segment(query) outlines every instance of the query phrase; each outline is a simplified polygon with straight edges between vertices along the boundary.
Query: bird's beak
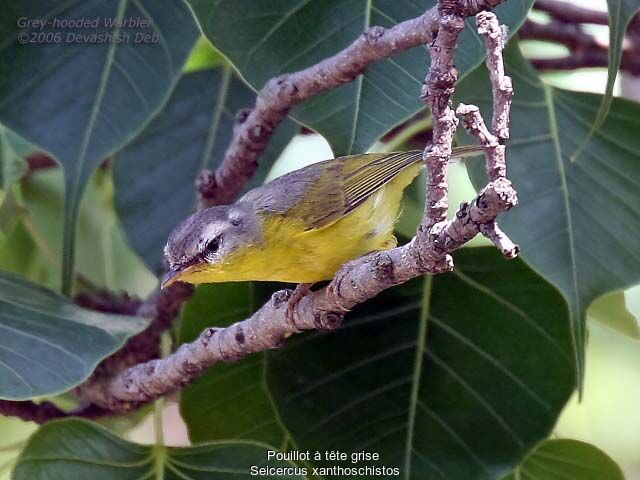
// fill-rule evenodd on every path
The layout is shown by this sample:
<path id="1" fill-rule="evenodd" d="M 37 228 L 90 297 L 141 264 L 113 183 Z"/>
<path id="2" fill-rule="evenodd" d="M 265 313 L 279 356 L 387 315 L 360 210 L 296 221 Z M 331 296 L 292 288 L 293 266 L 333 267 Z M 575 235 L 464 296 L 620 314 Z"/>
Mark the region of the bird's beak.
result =
<path id="1" fill-rule="evenodd" d="M 165 288 L 180 280 L 181 275 L 184 273 L 184 269 L 176 268 L 171 268 L 164 276 L 161 281 L 161 289 Z"/>

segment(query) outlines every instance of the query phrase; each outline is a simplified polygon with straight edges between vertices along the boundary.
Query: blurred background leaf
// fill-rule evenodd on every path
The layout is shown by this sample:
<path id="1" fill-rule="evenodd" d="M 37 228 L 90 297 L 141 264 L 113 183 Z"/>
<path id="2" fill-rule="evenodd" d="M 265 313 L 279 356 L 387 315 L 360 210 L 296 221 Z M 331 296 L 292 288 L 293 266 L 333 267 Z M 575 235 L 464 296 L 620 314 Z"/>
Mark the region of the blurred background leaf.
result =
<path id="1" fill-rule="evenodd" d="M 221 162 L 232 135 L 235 116 L 238 111 L 254 104 L 256 95 L 238 79 L 229 66 L 225 66 L 184 74 L 168 102 L 163 109 L 132 143 L 118 153 L 114 178 L 117 192 L 116 203 L 120 219 L 133 248 L 153 271 L 159 272 L 162 266 L 162 254 L 168 235 L 176 225 L 194 211 L 196 204 L 194 183 L 197 176 L 203 168 L 214 168 Z M 273 162 L 291 139 L 296 129 L 294 122 L 285 121 L 277 129 L 266 151 L 260 158 L 260 167 L 245 188 L 248 189 L 262 183 Z"/>
<path id="2" fill-rule="evenodd" d="M 640 458 L 637 453 L 640 443 L 640 414 L 637 407 L 640 394 L 640 342 L 629 337 L 597 321 L 590 321 L 585 386 L 581 401 L 576 393 L 563 412 L 555 429 L 555 434 L 560 437 L 578 439 L 592 444 L 605 451 L 627 471 L 627 480 L 636 480 L 640 471 Z"/>
<path id="3" fill-rule="evenodd" d="M 614 329 L 623 334 L 635 339 L 640 339 L 640 327 L 638 319 L 628 310 L 624 291 L 615 291 L 600 297 L 591 304 L 587 312 L 588 317 L 593 320 L 600 322 Z"/>
<path id="4" fill-rule="evenodd" d="M 29 437 L 38 427 L 35 424 L 24 422 L 16 418 L 4 417 L 0 417 L 0 431 L 3 433 L 0 437 L 0 480 L 10 480 L 13 467 L 20 452 L 26 444 Z"/>
<path id="5" fill-rule="evenodd" d="M 23 151 L 27 144 L 19 137 L 0 124 L 0 188 L 6 192 L 12 184 L 24 174 L 27 168 L 24 160 Z"/>
<path id="6" fill-rule="evenodd" d="M 129 140 L 143 127 L 166 100 L 197 37 L 197 27 L 188 8 L 180 0 L 167 0 L 161 4 L 150 0 L 71 1 L 62 5 L 56 0 L 27 0 L 19 2 L 1 2 L 0 7 L 0 40 L 4 48 L 0 61 L 0 121 L 23 137 L 54 155 L 65 168 L 66 189 L 62 289 L 68 293 L 71 288 L 77 209 L 87 180 L 98 164 Z M 141 44 L 133 41 L 77 44 L 65 42 L 31 45 L 22 45 L 17 42 L 18 18 L 53 18 L 82 18 L 101 19 L 101 23 L 93 33 L 129 34 L 133 38 L 139 29 L 106 26 L 103 19 L 144 18 L 151 23 L 146 33 L 158 35 L 158 44 Z M 68 35 L 51 25 L 40 32 L 57 32 Z"/>
<path id="7" fill-rule="evenodd" d="M 48 167 L 34 170 L 21 181 L 17 190 L 18 215 L 14 217 L 15 225 L 0 242 L 0 269 L 12 272 L 53 289 L 60 288 L 62 240 L 62 213 L 64 198 L 64 181 L 61 169 Z M 141 263 L 127 245 L 119 228 L 114 207 L 114 192 L 110 169 L 108 164 L 94 173 L 89 182 L 80 207 L 77 232 L 78 245 L 76 274 L 81 286 L 83 281 L 93 287 L 105 288 L 115 292 L 125 291 L 138 296 L 145 296 L 155 285 L 156 279 Z"/>

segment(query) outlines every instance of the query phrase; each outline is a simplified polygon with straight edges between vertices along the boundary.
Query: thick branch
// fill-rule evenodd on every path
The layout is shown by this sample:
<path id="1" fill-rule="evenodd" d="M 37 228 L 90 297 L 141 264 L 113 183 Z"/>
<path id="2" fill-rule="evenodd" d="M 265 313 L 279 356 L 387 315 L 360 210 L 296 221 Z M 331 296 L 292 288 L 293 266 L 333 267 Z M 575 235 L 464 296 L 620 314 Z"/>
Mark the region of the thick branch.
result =
<path id="1" fill-rule="evenodd" d="M 440 2 L 439 7 L 440 17 L 438 35 L 430 47 L 431 64 L 421 92 L 421 99 L 430 106 L 433 122 L 433 143 L 425 149 L 424 157 L 428 172 L 427 193 L 423 223 L 428 230 L 447 219 L 448 204 L 447 168 L 451 154 L 451 146 L 458 122 L 454 112 L 450 105 L 450 100 L 458 74 L 452 63 L 458 36 L 464 27 L 465 14 L 458 7 L 455 2 Z"/>
<path id="2" fill-rule="evenodd" d="M 608 45 L 599 41 L 596 37 L 586 32 L 578 25 L 562 23 L 556 21 L 546 24 L 528 20 L 518 32 L 520 38 L 528 40 L 544 40 L 562 44 L 571 52 L 564 57 L 546 58 L 535 58 L 530 60 L 534 66 L 540 70 L 571 70 L 583 68 L 607 67 L 609 62 L 608 53 Z M 640 75 L 640 41 L 634 38 L 623 45 L 620 69 L 632 75 Z"/>
<path id="3" fill-rule="evenodd" d="M 608 48 L 607 44 L 601 42 L 594 36 L 586 32 L 581 28 L 581 24 L 569 24 L 557 21 L 553 21 L 549 23 L 542 23 L 534 20 L 528 19 L 518 32 L 519 38 L 527 40 L 544 40 L 564 44 L 569 50 L 590 49 L 605 50 Z"/>
<path id="4" fill-rule="evenodd" d="M 374 26 L 366 31 L 347 48 L 313 66 L 295 73 L 287 74 L 271 79 L 258 94 L 254 108 L 243 111 L 237 120 L 232 140 L 216 173 L 206 172 L 201 175 L 198 184 L 202 204 L 206 206 L 227 203 L 233 199 L 256 170 L 259 157 L 266 147 L 277 125 L 285 118 L 291 107 L 311 97 L 350 82 L 365 71 L 370 64 L 416 46 L 430 43 L 439 29 L 440 19 L 437 8 L 433 7 L 419 17 L 400 23 L 390 29 Z M 458 12 L 466 16 L 474 15 L 480 11 L 498 5 L 503 0 L 448 0 L 442 5 L 454 5 Z"/>
<path id="5" fill-rule="evenodd" d="M 425 221 L 412 241 L 401 247 L 374 253 L 347 263 L 327 286 L 304 297 L 289 310 L 290 290 L 276 292 L 268 302 L 249 318 L 223 329 L 211 328 L 205 330 L 196 341 L 182 345 L 173 355 L 135 366 L 110 379 L 103 379 L 85 392 L 87 398 L 96 404 L 112 410 L 127 410 L 166 394 L 190 382 L 209 367 L 219 362 L 236 361 L 249 354 L 280 347 L 288 336 L 307 330 L 317 329 L 331 330 L 339 327 L 347 311 L 384 290 L 420 275 L 441 273 L 452 269 L 449 253 L 463 245 L 480 232 L 496 237 L 500 236 L 495 223 L 497 216 L 513 207 L 517 202 L 517 196 L 510 182 L 503 175 L 505 167 L 497 167 L 495 177 L 472 202 L 462 204 L 454 219 L 429 225 L 430 217 L 425 214 Z M 446 113 L 455 78 L 451 75 L 450 60 L 457 33 L 450 29 L 450 18 L 443 18 L 438 54 L 444 51 L 440 62 L 433 62 L 427 83 L 435 87 L 427 95 L 427 102 L 440 108 L 440 112 Z M 485 142 L 487 150 L 494 149 L 504 152 L 502 145 L 496 144 L 494 135 L 483 124 L 486 136 L 495 140 Z M 506 99 L 500 85 L 504 84 L 504 77 L 494 81 L 494 95 Z M 452 147 L 438 138 L 434 142 L 446 156 Z M 451 141 L 450 125 L 437 131 Z M 502 251 L 509 249 L 505 234 L 501 233 Z M 500 116 L 509 110 L 502 106 L 495 115 Z M 439 75 L 443 75 L 444 81 L 437 81 Z M 505 160 L 503 155 L 493 163 Z M 488 20 L 497 24 L 497 20 L 493 17 Z M 480 25 L 485 17 L 478 17 Z M 507 131 L 509 125 L 500 125 Z M 457 30 L 457 20 L 452 23 Z"/>
<path id="6" fill-rule="evenodd" d="M 11 416 L 19 418 L 24 421 L 30 421 L 41 424 L 54 419 L 67 416 L 68 414 L 50 402 L 46 402 L 36 403 L 32 401 L 12 401 L 0 400 L 0 414 L 7 416 Z"/>
<path id="7" fill-rule="evenodd" d="M 575 3 L 556 0 L 535 0 L 534 8 L 545 12 L 558 21 L 571 24 L 580 23 L 604 25 L 609 25 L 609 18 L 606 11 L 593 10 L 579 5 Z M 635 16 L 630 25 L 629 28 L 634 30 L 640 26 L 640 20 L 638 16 Z"/>
<path id="8" fill-rule="evenodd" d="M 608 16 L 606 12 L 594 11 L 573 4 L 551 0 L 536 1 L 535 8 L 545 11 L 551 16 L 551 22 L 543 23 L 528 19 L 518 32 L 520 38 L 530 40 L 542 40 L 562 44 L 571 52 L 567 56 L 553 58 L 535 58 L 530 60 L 539 70 L 571 70 L 579 68 L 602 67 L 608 67 L 608 44 L 583 29 L 583 24 L 608 24 Z M 631 21 L 626 33 L 626 38 L 623 43 L 620 69 L 634 75 L 640 75 L 640 16 L 636 15 Z"/>
<path id="9" fill-rule="evenodd" d="M 546 71 L 561 70 L 565 71 L 583 68 L 607 68 L 609 63 L 608 55 L 608 51 L 579 51 L 563 57 L 555 58 L 535 58 L 530 60 L 533 66 L 540 70 Z M 634 76 L 640 76 L 640 51 L 638 52 L 624 52 L 622 58 L 620 69 Z"/>
<path id="10" fill-rule="evenodd" d="M 55 419 L 73 416 L 93 419 L 113 415 L 117 412 L 94 405 L 91 405 L 68 412 L 61 409 L 51 402 L 46 401 L 38 403 L 31 401 L 12 401 L 0 400 L 0 415 L 16 417 L 24 421 L 34 422 L 38 424 L 42 424 Z"/>

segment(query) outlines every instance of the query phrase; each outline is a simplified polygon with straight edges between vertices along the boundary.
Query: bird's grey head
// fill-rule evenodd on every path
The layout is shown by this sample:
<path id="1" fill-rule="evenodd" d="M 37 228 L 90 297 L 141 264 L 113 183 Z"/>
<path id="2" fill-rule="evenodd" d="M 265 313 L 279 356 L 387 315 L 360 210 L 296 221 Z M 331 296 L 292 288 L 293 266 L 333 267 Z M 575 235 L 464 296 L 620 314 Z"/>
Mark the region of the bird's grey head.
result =
<path id="1" fill-rule="evenodd" d="M 238 204 L 227 206 L 216 206 L 197 212 L 179 224 L 172 232 L 165 247 L 165 256 L 171 269 L 163 281 L 163 286 L 168 285 L 174 281 L 179 280 L 189 281 L 188 275 L 180 275 L 191 267 L 213 265 L 220 263 L 232 252 L 241 247 L 254 244 L 260 240 L 260 231 L 257 217 L 250 208 Z"/>

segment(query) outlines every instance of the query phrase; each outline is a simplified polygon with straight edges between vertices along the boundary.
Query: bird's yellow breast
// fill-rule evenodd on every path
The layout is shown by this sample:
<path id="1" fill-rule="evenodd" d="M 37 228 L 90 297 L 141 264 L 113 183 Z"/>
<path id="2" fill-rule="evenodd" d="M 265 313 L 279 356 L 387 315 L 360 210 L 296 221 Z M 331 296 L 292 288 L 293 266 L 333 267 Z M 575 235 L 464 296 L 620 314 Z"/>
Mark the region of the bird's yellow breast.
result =
<path id="1" fill-rule="evenodd" d="M 393 234 L 394 225 L 398 217 L 403 191 L 418 173 L 422 165 L 418 163 L 407 168 L 350 213 L 323 227 L 308 230 L 301 220 L 289 216 L 261 214 L 263 240 L 257 245 L 249 245 L 229 255 L 213 278 L 209 277 L 208 281 L 233 281 L 262 280 L 298 283 L 312 283 L 332 278 L 340 266 L 352 259 L 373 251 L 396 247 L 396 239 Z"/>

